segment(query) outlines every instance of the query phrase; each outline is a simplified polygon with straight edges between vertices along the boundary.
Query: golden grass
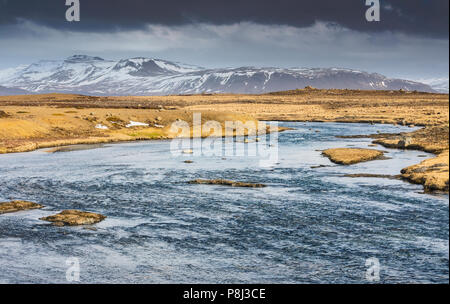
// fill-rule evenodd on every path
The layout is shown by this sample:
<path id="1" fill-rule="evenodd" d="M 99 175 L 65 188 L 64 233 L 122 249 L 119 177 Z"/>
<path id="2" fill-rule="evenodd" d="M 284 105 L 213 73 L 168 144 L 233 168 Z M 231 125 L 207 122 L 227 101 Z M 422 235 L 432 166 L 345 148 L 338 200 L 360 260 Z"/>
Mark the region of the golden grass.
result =
<path id="1" fill-rule="evenodd" d="M 333 162 L 339 164 L 345 165 L 349 165 L 378 159 L 384 159 L 384 152 L 376 150 L 369 149 L 349 148 L 336 148 L 334 149 L 330 149 L 323 151 L 323 155 L 329 158 Z"/>
<path id="2" fill-rule="evenodd" d="M 40 220 L 51 222 L 57 226 L 69 226 L 90 225 L 95 224 L 104 220 L 106 216 L 100 214 L 75 210 L 64 210 L 58 214 L 42 218 Z"/>
<path id="3" fill-rule="evenodd" d="M 436 190 L 449 191 L 449 151 L 445 151 L 437 156 L 437 157 L 425 160 L 419 164 L 408 167 L 402 170 L 402 177 L 414 183 L 420 184 L 424 185 L 425 192 L 435 191 Z"/>
<path id="4" fill-rule="evenodd" d="M 10 202 L 0 202 L 0 214 L 10 213 L 15 212 L 34 209 L 39 209 L 45 207 L 41 205 L 36 203 L 25 201 L 12 201 Z"/>

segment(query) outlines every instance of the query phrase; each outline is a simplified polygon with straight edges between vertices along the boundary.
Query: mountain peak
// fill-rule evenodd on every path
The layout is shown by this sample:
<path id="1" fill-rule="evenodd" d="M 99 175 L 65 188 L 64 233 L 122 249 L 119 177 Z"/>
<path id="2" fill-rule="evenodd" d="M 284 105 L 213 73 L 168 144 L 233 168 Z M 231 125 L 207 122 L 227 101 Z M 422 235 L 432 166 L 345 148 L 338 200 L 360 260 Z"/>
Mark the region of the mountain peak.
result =
<path id="1" fill-rule="evenodd" d="M 75 55 L 71 56 L 64 60 L 67 62 L 81 62 L 98 61 L 104 61 L 104 59 L 100 57 L 96 57 L 85 55 Z"/>

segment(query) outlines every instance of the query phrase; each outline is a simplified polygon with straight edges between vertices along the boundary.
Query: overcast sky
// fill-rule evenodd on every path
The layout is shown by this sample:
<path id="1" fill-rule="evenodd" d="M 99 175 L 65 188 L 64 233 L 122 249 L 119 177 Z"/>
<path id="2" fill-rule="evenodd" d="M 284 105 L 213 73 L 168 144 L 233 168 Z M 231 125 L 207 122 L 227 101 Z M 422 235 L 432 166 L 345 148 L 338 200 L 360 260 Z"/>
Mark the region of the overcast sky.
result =
<path id="1" fill-rule="evenodd" d="M 381 21 L 368 23 L 365 18 L 365 0 L 239 0 L 81 0 L 81 22 L 67 22 L 65 18 L 65 0 L 0 0 L 0 69 L 34 62 L 41 59 L 61 59 L 76 54 L 84 54 L 112 59 L 117 59 L 141 56 L 154 57 L 199 65 L 206 67 L 253 66 L 308 67 L 346 67 L 381 73 L 388 76 L 414 79 L 437 77 L 448 77 L 449 53 L 449 0 L 381 0 Z"/>

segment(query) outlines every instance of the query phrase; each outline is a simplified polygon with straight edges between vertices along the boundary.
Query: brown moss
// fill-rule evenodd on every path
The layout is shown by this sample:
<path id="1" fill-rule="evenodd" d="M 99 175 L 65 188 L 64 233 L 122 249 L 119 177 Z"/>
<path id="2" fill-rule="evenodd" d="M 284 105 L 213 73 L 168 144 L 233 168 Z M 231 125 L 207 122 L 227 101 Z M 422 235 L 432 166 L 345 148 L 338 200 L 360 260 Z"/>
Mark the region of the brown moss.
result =
<path id="1" fill-rule="evenodd" d="M 191 184 L 196 184 L 217 185 L 221 185 L 235 187 L 258 188 L 262 188 L 267 186 L 266 185 L 258 183 L 239 182 L 235 181 L 221 179 L 205 180 L 201 179 L 197 179 L 189 182 Z"/>
<path id="2" fill-rule="evenodd" d="M 54 225 L 61 226 L 70 226 L 87 225 L 91 225 L 102 221 L 107 217 L 100 214 L 75 210 L 65 210 L 58 214 L 42 218 L 40 220 L 52 222 Z"/>
<path id="3" fill-rule="evenodd" d="M 25 210 L 38 209 L 42 208 L 45 206 L 36 203 L 25 201 L 13 201 L 9 202 L 0 202 L 0 214 L 16 212 Z"/>
<path id="4" fill-rule="evenodd" d="M 413 183 L 422 184 L 426 192 L 433 191 L 449 191 L 449 152 L 447 151 L 440 154 L 433 158 L 422 161 L 420 164 L 414 165 L 406 168 L 401 171 L 403 178 Z"/>
<path id="5" fill-rule="evenodd" d="M 1 110 L 0 111 L 0 118 L 6 118 L 10 116 L 11 115 L 9 115 L 5 112 Z"/>
<path id="6" fill-rule="evenodd" d="M 113 123 L 121 125 L 126 125 L 127 123 L 123 120 L 120 118 L 116 116 L 110 116 L 106 118 L 107 121 Z"/>
<path id="7" fill-rule="evenodd" d="M 358 173 L 354 174 L 345 174 L 344 177 L 357 178 L 379 178 L 396 179 L 401 179 L 401 176 L 399 175 L 391 175 L 377 174 L 361 173 Z"/>
<path id="8" fill-rule="evenodd" d="M 386 159 L 384 156 L 384 152 L 382 151 L 368 149 L 350 148 L 337 148 L 335 149 L 329 149 L 322 152 L 323 155 L 327 157 L 333 162 L 339 164 L 345 165 L 349 165 L 373 160 L 382 159 Z"/>

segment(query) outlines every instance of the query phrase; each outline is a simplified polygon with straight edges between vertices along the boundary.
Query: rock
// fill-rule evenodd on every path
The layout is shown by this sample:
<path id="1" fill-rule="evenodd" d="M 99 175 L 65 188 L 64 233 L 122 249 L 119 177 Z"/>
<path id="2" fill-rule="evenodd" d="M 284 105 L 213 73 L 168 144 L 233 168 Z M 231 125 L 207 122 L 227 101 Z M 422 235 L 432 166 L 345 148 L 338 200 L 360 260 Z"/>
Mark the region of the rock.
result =
<path id="1" fill-rule="evenodd" d="M 397 145 L 398 145 L 398 148 L 402 149 L 406 149 L 410 144 L 411 146 L 412 140 L 412 138 L 407 136 L 403 136 L 399 141 Z"/>
<path id="2" fill-rule="evenodd" d="M 333 162 L 338 164 L 347 165 L 374 160 L 381 159 L 386 159 L 383 151 L 369 149 L 351 148 L 338 148 L 334 149 L 329 149 L 322 152 L 323 155 L 327 157 Z"/>
<path id="3" fill-rule="evenodd" d="M 162 119 L 162 117 L 158 116 L 158 118 L 157 116 L 155 120 L 157 121 L 161 121 Z"/>
<path id="4" fill-rule="evenodd" d="M 45 206 L 35 203 L 26 201 L 22 201 L 18 200 L 17 201 L 5 202 L 0 202 L 0 214 L 10 213 L 15 212 L 34 209 L 39 209 L 44 207 Z"/>
<path id="5" fill-rule="evenodd" d="M 330 166 L 325 165 L 316 165 L 318 166 L 312 166 L 309 168 L 314 169 L 328 167 Z"/>
<path id="6" fill-rule="evenodd" d="M 257 188 L 261 188 L 266 187 L 266 185 L 257 183 L 238 182 L 234 181 L 221 179 L 208 180 L 199 179 L 188 182 L 191 184 L 197 184 L 218 185 L 222 185 L 234 187 L 238 187 Z"/>
<path id="7" fill-rule="evenodd" d="M 70 226 L 87 225 L 91 225 L 102 221 L 107 217 L 100 214 L 93 213 L 80 211 L 76 210 L 65 210 L 60 213 L 55 215 L 42 218 L 40 220 L 51 222 L 57 226 Z"/>
<path id="8" fill-rule="evenodd" d="M 0 111 L 0 118 L 6 118 L 10 116 L 5 112 L 1 110 Z"/>

